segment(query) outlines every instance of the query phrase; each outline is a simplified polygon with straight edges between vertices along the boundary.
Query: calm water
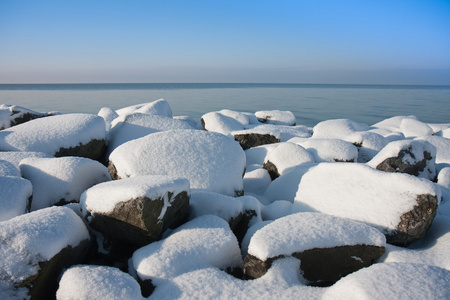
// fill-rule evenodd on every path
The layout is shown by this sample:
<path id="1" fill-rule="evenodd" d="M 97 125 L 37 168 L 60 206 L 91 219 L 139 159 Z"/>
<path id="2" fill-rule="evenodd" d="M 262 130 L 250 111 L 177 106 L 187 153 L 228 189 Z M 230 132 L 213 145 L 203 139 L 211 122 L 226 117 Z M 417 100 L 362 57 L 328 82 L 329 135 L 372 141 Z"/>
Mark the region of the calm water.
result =
<path id="1" fill-rule="evenodd" d="M 424 122 L 433 123 L 450 123 L 450 86 L 411 86 L 377 85 L 325 85 L 303 84 L 24 84 L 12 85 L 0 83 L 0 104 L 14 104 L 38 111 L 58 111 L 64 113 L 76 112 L 97 113 L 103 106 L 116 109 L 135 104 L 149 102 L 162 98 L 169 102 L 174 115 L 188 115 L 198 120 L 205 113 L 226 108 L 238 111 L 253 112 L 260 110 L 290 110 L 296 115 L 298 124 L 313 126 L 319 122 L 327 119 L 346 118 L 366 123 L 370 125 L 390 117 L 400 115 L 414 115 Z"/>

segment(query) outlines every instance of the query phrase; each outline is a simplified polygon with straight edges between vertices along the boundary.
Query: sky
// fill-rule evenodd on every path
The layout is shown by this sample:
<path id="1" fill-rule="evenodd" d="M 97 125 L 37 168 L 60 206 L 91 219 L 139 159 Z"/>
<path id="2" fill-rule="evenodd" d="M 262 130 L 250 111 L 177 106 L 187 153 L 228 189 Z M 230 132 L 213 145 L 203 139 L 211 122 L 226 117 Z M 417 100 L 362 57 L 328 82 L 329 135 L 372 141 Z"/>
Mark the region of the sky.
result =
<path id="1" fill-rule="evenodd" d="M 91 1 L 23 0 L 0 0 L 0 83 L 120 83 L 149 82 L 217 82 L 270 83 L 331 83 L 354 84 L 439 84 L 450 85 L 450 0 L 294 0 L 208 0 Z"/>

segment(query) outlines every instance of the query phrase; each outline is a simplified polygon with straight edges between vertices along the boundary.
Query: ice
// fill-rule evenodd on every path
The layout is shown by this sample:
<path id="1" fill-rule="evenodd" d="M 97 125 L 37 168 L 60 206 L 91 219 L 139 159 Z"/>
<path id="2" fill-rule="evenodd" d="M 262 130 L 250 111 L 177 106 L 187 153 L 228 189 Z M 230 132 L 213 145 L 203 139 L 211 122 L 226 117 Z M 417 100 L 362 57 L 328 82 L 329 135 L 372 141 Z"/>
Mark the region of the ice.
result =
<path id="1" fill-rule="evenodd" d="M 139 300 L 144 299 L 141 294 L 141 290 L 139 285 L 135 279 L 128 274 L 123 272 L 116 268 L 105 266 L 99 266 L 77 265 L 65 271 L 59 283 L 59 287 L 56 296 L 57 300 L 88 299 L 103 299 L 120 300 L 124 299 L 131 300 Z"/>
<path id="2" fill-rule="evenodd" d="M 254 234 L 251 239 L 248 249 L 248 253 L 264 261 L 268 258 L 272 258 L 281 255 L 288 256 L 296 252 L 301 252 L 315 248 L 330 248 L 348 245 L 373 245 L 383 247 L 385 246 L 385 237 L 381 232 L 370 226 L 343 218 L 336 217 L 318 213 L 296 213 L 276 220 L 265 226 Z"/>
<path id="3" fill-rule="evenodd" d="M 80 204 L 85 215 L 88 211 L 91 213 L 105 213 L 112 212 L 118 203 L 142 197 L 146 197 L 150 199 L 157 199 L 164 196 L 169 192 L 176 195 L 184 191 L 190 193 L 189 181 L 184 178 L 174 178 L 162 175 L 150 175 L 146 176 L 141 176 L 106 182 L 98 184 L 84 191 L 80 198 Z"/>
<path id="4" fill-rule="evenodd" d="M 111 180 L 111 177 L 106 167 L 96 161 L 87 158 L 77 157 L 43 158 L 31 157 L 22 160 L 19 166 L 23 177 L 31 181 L 33 185 L 33 198 L 31 206 L 32 211 L 47 207 L 57 203 L 79 202 L 80 197 L 83 192 L 90 187 L 98 183 Z"/>

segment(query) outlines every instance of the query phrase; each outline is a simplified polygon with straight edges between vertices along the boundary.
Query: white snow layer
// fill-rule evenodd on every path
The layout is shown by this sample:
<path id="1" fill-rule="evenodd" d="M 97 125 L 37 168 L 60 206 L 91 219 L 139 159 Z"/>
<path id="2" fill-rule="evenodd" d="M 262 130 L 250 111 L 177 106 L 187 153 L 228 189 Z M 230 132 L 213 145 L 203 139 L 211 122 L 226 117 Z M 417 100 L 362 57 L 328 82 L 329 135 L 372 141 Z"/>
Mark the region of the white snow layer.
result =
<path id="1" fill-rule="evenodd" d="M 421 264 L 403 263 L 380 263 L 359 270 L 343 278 L 331 287 L 327 289 L 323 295 L 322 299 L 326 300 L 343 299 L 367 300 L 390 299 L 450 299 L 450 291 L 449 287 L 450 277 L 450 271 L 438 267 Z"/>
<path id="2" fill-rule="evenodd" d="M 160 175 L 149 175 L 147 176 L 141 176 L 106 182 L 98 184 L 84 191 L 80 198 L 80 203 L 84 216 L 87 212 L 96 213 L 107 213 L 113 211 L 115 207 L 118 203 L 124 202 L 141 197 L 146 197 L 153 200 L 160 198 L 165 199 L 166 208 L 161 209 L 164 211 L 170 204 L 168 198 L 168 192 L 172 193 L 176 195 L 184 191 L 190 194 L 190 190 L 189 181 L 184 178 L 176 178 Z"/>
<path id="3" fill-rule="evenodd" d="M 390 173 L 376 170 L 364 164 L 348 163 L 321 163 L 304 174 L 301 179 L 295 199 L 295 203 L 302 211 L 315 211 L 365 222 L 385 231 L 390 229 L 395 230 L 400 221 L 400 217 L 405 213 L 413 209 L 416 204 L 417 195 L 426 194 L 437 196 L 439 202 L 441 196 L 440 189 L 430 181 L 401 173 Z"/>
<path id="4" fill-rule="evenodd" d="M 312 154 L 316 162 L 333 162 L 337 161 L 356 162 L 358 158 L 358 150 L 356 146 L 349 142 L 343 140 L 337 139 L 329 139 L 311 138 L 299 140 L 297 138 L 293 138 L 287 142 L 292 142 L 300 145 Z"/>
<path id="5" fill-rule="evenodd" d="M 243 191 L 243 176 L 246 160 L 244 152 L 238 143 L 230 138 L 221 134 L 199 130 L 168 130 L 170 131 L 158 132 L 123 144 L 114 150 L 109 157 L 110 161 L 114 163 L 117 173 L 121 178 L 155 174 L 166 175 L 176 177 L 186 177 L 189 181 L 192 189 L 204 189 L 228 195 L 234 196 L 236 191 Z"/>
<path id="6" fill-rule="evenodd" d="M 1 160 L 0 158 L 0 176 L 15 176 L 19 177 L 21 176 L 20 172 L 17 167 L 10 162 L 9 161 Z"/>
<path id="7" fill-rule="evenodd" d="M 172 111 L 169 104 L 165 99 L 159 99 L 152 102 L 144 103 L 130 106 L 126 107 L 116 110 L 116 112 L 119 116 L 124 115 L 135 113 L 135 112 L 162 116 L 165 117 L 172 117 Z"/>
<path id="8" fill-rule="evenodd" d="M 366 124 L 347 119 L 333 119 L 331 120 L 322 121 L 313 127 L 313 138 L 332 138 L 341 139 L 345 140 L 346 137 L 358 131 L 366 131 L 371 128 Z"/>
<path id="9" fill-rule="evenodd" d="M 270 162 L 275 165 L 279 174 L 282 175 L 294 167 L 300 165 L 308 163 L 315 163 L 313 156 L 301 146 L 296 144 L 284 142 L 278 144 L 275 148 L 269 151 L 265 158 L 264 163 Z"/>
<path id="10" fill-rule="evenodd" d="M 248 249 L 248 253 L 264 261 L 269 258 L 284 255 L 288 256 L 294 253 L 316 248 L 330 248 L 339 246 L 354 245 L 372 245 L 385 247 L 386 238 L 381 232 L 370 226 L 357 222 L 351 220 L 318 213 L 297 213 L 273 221 L 259 230 L 252 237 Z"/>
<path id="11" fill-rule="evenodd" d="M 261 122 L 270 124 L 279 125 L 286 125 L 291 126 L 296 124 L 296 118 L 294 114 L 290 111 L 271 110 L 269 111 L 258 111 L 253 114 L 261 121 Z"/>
<path id="12" fill-rule="evenodd" d="M 84 223 L 71 209 L 64 207 L 51 207 L 34 212 L 22 215 L 0 223 L 0 253 L 2 253 L 2 258 L 0 261 L 0 278 L 6 278 L 16 283 L 20 282 L 37 273 L 39 269 L 38 263 L 49 260 L 67 246 L 76 247 L 81 241 L 89 239 L 89 233 Z"/>
<path id="13" fill-rule="evenodd" d="M 33 198 L 31 206 L 32 211 L 47 207 L 59 202 L 63 198 L 65 202 L 79 202 L 80 196 L 86 189 L 98 183 L 111 180 L 111 177 L 106 167 L 96 161 L 87 158 L 79 157 L 39 158 L 34 157 L 22 160 L 19 166 L 23 177 L 31 181 L 33 185 Z"/>
<path id="14" fill-rule="evenodd" d="M 171 235 L 160 241 L 154 242 L 137 250 L 132 257 L 130 263 L 141 279 L 150 279 L 158 286 L 158 279 L 171 279 L 175 277 L 201 268 L 214 267 L 221 269 L 225 269 L 229 267 L 242 267 L 242 260 L 237 239 L 231 230 L 227 222 L 218 217 L 210 215 L 206 215 L 194 219 L 177 228 Z"/>
<path id="15" fill-rule="evenodd" d="M 25 179 L 18 177 L 4 176 L 0 176 L 0 208 L 0 222 L 8 220 L 15 217 L 23 214 L 27 212 L 27 208 L 29 199 L 32 195 L 32 186 L 31 182 Z"/>
<path id="16" fill-rule="evenodd" d="M 0 159 L 3 160 L 7 161 L 13 164 L 17 169 L 19 172 L 19 165 L 22 160 L 29 157 L 34 157 L 49 158 L 54 157 L 54 156 L 47 153 L 41 152 L 17 151 L 0 151 Z"/>
<path id="17" fill-rule="evenodd" d="M 130 275 L 121 271 L 117 268 L 104 266 L 97 266 L 79 265 L 70 268 L 63 273 L 56 296 L 57 300 L 89 299 L 128 300 L 137 300 L 143 299 L 140 287 L 137 281 Z"/>
<path id="18" fill-rule="evenodd" d="M 239 130 L 243 130 L 249 124 L 249 120 L 247 116 L 240 112 L 225 109 L 220 111 L 206 113 L 201 117 L 203 126 L 205 130 L 221 133 L 227 135 L 233 131 Z"/>
<path id="19" fill-rule="evenodd" d="M 233 131 L 230 134 L 234 136 L 242 134 L 253 134 L 251 133 L 260 134 L 268 134 L 273 136 L 278 139 L 282 142 L 285 142 L 294 137 L 310 137 L 309 129 L 305 126 L 301 125 L 294 126 L 280 125 L 266 124 L 261 125 L 249 125 L 248 129 Z"/>
<path id="20" fill-rule="evenodd" d="M 20 106 L 14 105 L 4 104 L 0 104 L 0 130 L 3 129 L 11 127 L 11 125 L 15 125 L 15 119 L 20 118 L 21 118 L 27 115 L 38 116 L 45 116 L 49 114 L 47 113 L 42 113 L 31 110 Z M 57 112 L 52 112 L 55 113 Z"/>
<path id="21" fill-rule="evenodd" d="M 79 144 L 88 144 L 92 139 L 105 140 L 105 123 L 103 118 L 92 114 L 64 114 L 31 120 L 25 123 L 0 131 L 0 150 L 5 151 L 27 151 L 44 152 L 53 155 L 58 152 L 61 148 L 69 148 L 79 146 Z"/>

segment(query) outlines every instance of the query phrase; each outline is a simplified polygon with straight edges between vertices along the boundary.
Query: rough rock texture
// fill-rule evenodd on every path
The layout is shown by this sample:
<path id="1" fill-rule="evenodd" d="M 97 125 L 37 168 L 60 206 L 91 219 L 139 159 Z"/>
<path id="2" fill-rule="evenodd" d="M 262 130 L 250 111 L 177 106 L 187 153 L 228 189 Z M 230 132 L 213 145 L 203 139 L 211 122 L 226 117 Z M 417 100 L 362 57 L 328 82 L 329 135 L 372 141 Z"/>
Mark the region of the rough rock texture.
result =
<path id="1" fill-rule="evenodd" d="M 270 134 L 269 134 L 248 133 L 250 134 L 238 134 L 234 135 L 234 139 L 239 142 L 244 151 L 250 148 L 262 145 L 276 143 L 280 142 L 280 140 L 274 136 Z"/>
<path id="2" fill-rule="evenodd" d="M 143 246 L 160 239 L 163 232 L 167 229 L 179 226 L 187 220 L 189 209 L 189 195 L 184 191 L 176 195 L 169 192 L 168 196 L 170 204 L 162 219 L 158 219 L 164 206 L 164 198 L 150 199 L 146 197 L 141 197 L 117 204 L 112 212 L 105 214 L 94 213 L 92 214 L 88 213 L 87 219 L 91 227 L 108 236 L 131 243 L 138 246 Z"/>
<path id="3" fill-rule="evenodd" d="M 266 161 L 268 162 L 264 162 L 263 167 L 264 169 L 268 171 L 269 174 L 271 179 L 274 180 L 280 176 L 280 175 L 277 168 L 275 164 L 274 164 L 270 161 Z"/>
<path id="4" fill-rule="evenodd" d="M 13 105 L 2 104 L 0 107 L 0 130 L 11 127 L 16 125 L 21 124 L 34 119 L 54 115 L 59 113 L 54 112 L 50 112 L 44 113 L 36 112 L 19 106 Z"/>
<path id="5" fill-rule="evenodd" d="M 310 285 L 319 286 L 328 286 L 333 284 L 344 276 L 360 269 L 371 265 L 375 259 L 379 258 L 385 251 L 384 247 L 368 245 L 355 245 L 351 246 L 341 246 L 330 248 L 316 248 L 297 253 L 291 255 L 301 260 L 300 268 L 304 278 L 308 280 Z M 244 274 L 250 278 L 258 278 L 264 275 L 271 266 L 274 260 L 285 257 L 286 256 L 277 256 L 263 261 L 256 257 L 251 255 L 247 255 L 244 260 Z"/>
<path id="6" fill-rule="evenodd" d="M 55 157 L 72 156 L 83 157 L 92 159 L 100 161 L 103 157 L 106 150 L 105 139 L 100 140 L 94 139 L 86 144 L 79 144 L 77 147 L 61 148 L 54 155 Z"/>

